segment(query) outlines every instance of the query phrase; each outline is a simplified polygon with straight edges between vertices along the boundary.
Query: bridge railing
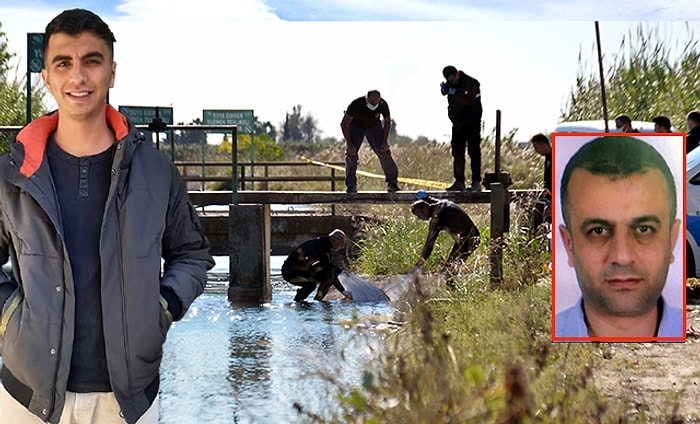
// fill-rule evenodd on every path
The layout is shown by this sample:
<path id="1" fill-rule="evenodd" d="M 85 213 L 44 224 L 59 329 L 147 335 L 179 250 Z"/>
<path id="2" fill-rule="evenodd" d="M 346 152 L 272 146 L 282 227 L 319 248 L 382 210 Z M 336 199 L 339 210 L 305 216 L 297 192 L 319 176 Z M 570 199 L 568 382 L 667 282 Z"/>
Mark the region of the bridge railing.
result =
<path id="1" fill-rule="evenodd" d="M 269 182 L 292 183 L 317 182 L 328 182 L 330 191 L 335 191 L 337 182 L 344 180 L 344 174 L 338 172 L 333 168 L 321 168 L 304 161 L 261 161 L 257 162 L 238 162 L 238 190 L 255 190 L 256 182 L 258 189 L 265 191 L 269 189 Z M 174 161 L 186 182 L 200 183 L 201 190 L 205 190 L 205 184 L 217 182 L 222 183 L 231 183 L 231 172 L 232 166 L 230 162 L 216 161 Z M 344 165 L 344 162 L 330 162 L 329 165 Z M 293 169 L 299 169 L 300 172 L 294 172 Z M 262 176 L 258 171 L 262 170 Z M 230 185 L 224 188 L 230 189 Z"/>
<path id="2" fill-rule="evenodd" d="M 189 190 L 198 189 L 202 191 L 206 190 L 208 183 L 222 183 L 223 188 L 229 190 L 229 200 L 236 204 L 239 190 L 253 190 L 257 187 L 262 190 L 268 190 L 268 182 L 293 183 L 328 182 L 330 191 L 335 191 L 337 182 L 344 180 L 344 174 L 331 167 L 320 167 L 312 164 L 307 161 L 275 161 L 241 162 L 237 161 L 237 141 L 232 146 L 232 156 L 231 161 L 206 161 L 205 159 L 188 161 L 172 161 L 180 170 L 184 180 L 188 185 Z M 151 136 L 155 133 L 155 142 L 157 148 L 167 154 L 167 149 L 161 149 L 159 134 L 182 130 L 195 131 L 218 131 L 230 134 L 232 140 L 237 140 L 237 130 L 236 126 L 180 125 L 168 125 L 155 130 L 148 125 L 136 125 L 136 128 Z M 23 126 L 0 126 L 0 141 L 8 142 L 13 135 L 20 130 Z M 171 160 L 175 157 L 174 146 L 171 142 L 169 146 Z M 291 172 L 292 168 L 305 169 L 311 171 L 302 173 Z M 344 165 L 344 162 L 329 162 L 330 165 Z M 271 172 L 272 169 L 288 173 Z M 236 174 L 231 171 L 235 168 L 239 170 Z M 262 169 L 262 175 L 255 172 Z"/>
<path id="3" fill-rule="evenodd" d="M 175 131 L 187 130 L 192 131 L 215 132 L 230 134 L 232 142 L 231 151 L 231 162 L 226 165 L 231 169 L 238 168 L 237 161 L 238 146 L 237 137 L 237 126 L 233 125 L 164 125 L 161 120 L 160 125 L 134 125 L 137 129 L 151 136 L 155 135 L 155 144 L 157 149 L 160 150 L 160 134 Z M 0 126 L 0 143 L 5 143 L 9 144 L 10 139 L 16 133 L 21 130 L 22 126 Z M 231 202 L 238 205 L 238 173 L 231 173 L 222 180 L 230 182 L 231 192 Z M 170 155 L 171 161 L 174 157 L 174 143 L 170 142 Z M 206 136 L 202 140 L 202 145 L 206 144 Z"/>

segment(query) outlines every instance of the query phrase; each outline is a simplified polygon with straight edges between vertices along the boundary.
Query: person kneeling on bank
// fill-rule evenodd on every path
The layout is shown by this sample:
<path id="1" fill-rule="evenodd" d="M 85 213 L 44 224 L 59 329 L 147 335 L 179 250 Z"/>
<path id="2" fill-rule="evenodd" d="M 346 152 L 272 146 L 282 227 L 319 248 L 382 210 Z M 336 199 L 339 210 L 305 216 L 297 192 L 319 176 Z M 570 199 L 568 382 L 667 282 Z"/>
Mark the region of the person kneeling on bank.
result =
<path id="1" fill-rule="evenodd" d="M 458 259 L 465 260 L 478 246 L 480 242 L 480 234 L 476 226 L 466 212 L 453 202 L 448 200 L 440 200 L 427 195 L 421 191 L 417 197 L 421 199 L 413 203 L 411 207 L 411 212 L 420 219 L 429 221 L 429 230 L 427 238 L 417 265 L 422 266 L 431 254 L 439 234 L 443 230 L 448 232 L 454 239 L 454 244 L 449 255 L 448 261 L 453 261 Z"/>
<path id="2" fill-rule="evenodd" d="M 318 289 L 314 300 L 323 300 L 332 285 L 347 298 L 352 299 L 351 295 L 338 280 L 338 276 L 343 270 L 332 261 L 332 254 L 340 251 L 344 248 L 346 237 L 344 232 L 337 228 L 326 236 L 322 236 L 306 241 L 297 247 L 287 258 L 282 267 L 282 277 L 288 282 L 294 285 L 300 286 L 294 299 L 297 302 L 304 301 L 318 285 Z"/>

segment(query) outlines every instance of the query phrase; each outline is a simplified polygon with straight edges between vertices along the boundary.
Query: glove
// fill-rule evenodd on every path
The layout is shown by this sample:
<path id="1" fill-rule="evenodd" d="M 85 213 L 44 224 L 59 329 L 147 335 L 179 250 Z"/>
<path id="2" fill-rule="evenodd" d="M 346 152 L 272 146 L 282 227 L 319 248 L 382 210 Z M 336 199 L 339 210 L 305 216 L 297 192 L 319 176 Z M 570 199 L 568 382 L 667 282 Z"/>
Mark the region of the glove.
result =
<path id="1" fill-rule="evenodd" d="M 441 82 L 440 86 L 441 90 L 441 94 L 443 95 L 447 95 L 449 89 L 445 83 L 446 82 Z"/>
<path id="2" fill-rule="evenodd" d="M 457 89 L 455 88 L 449 88 L 447 92 L 448 95 L 454 95 L 457 91 Z"/>

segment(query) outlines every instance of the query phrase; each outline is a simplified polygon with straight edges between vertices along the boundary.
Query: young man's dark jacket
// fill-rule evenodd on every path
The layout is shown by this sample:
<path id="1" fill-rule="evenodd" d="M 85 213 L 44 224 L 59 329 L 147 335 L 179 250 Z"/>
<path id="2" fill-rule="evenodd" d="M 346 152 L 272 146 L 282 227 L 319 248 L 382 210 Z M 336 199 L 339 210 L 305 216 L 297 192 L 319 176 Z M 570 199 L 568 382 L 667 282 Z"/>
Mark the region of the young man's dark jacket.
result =
<path id="1" fill-rule="evenodd" d="M 214 266 L 207 241 L 178 171 L 166 156 L 153 148 L 125 117 L 110 106 L 106 106 L 108 124 L 115 134 L 116 145 L 110 185 L 100 235 L 101 301 L 106 357 L 111 387 L 127 422 L 134 423 L 149 408 L 158 392 L 162 346 L 172 319 L 179 320 L 204 288 L 207 270 Z M 63 409 L 71 360 L 75 321 L 81 317 L 76 307 L 72 273 L 61 222 L 60 211 L 45 151 L 48 137 L 57 129 L 58 111 L 29 124 L 19 132 L 12 144 L 10 153 L 0 157 L 0 263 L 11 261 L 11 276 L 0 271 L 0 353 L 4 361 L 0 377 L 5 388 L 13 397 L 44 421 L 57 424 Z M 179 315 L 173 317 L 167 301 L 160 293 L 174 294 L 179 302 Z M 161 273 L 161 257 L 165 261 Z"/>

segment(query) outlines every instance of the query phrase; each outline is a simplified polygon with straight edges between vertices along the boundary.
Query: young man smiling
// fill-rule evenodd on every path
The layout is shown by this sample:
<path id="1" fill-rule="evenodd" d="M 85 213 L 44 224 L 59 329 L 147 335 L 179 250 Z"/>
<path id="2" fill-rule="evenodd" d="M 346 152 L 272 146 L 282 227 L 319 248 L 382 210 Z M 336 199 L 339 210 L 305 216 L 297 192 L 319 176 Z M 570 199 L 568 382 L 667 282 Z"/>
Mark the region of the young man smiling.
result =
<path id="1" fill-rule="evenodd" d="M 678 240 L 681 222 L 677 215 L 676 187 L 673 176 L 665 160 L 654 147 L 641 140 L 631 137 L 601 137 L 588 142 L 575 153 L 566 165 L 561 179 L 560 194 L 563 221 L 558 229 L 568 256 L 568 264 L 574 268 L 582 296 L 575 306 L 557 314 L 555 318 L 555 337 L 592 338 L 643 339 L 659 337 L 671 337 L 680 338 L 684 335 L 683 318 L 684 311 L 669 305 L 661 295 L 667 283 L 670 264 L 674 261 L 673 250 Z"/>
<path id="2" fill-rule="evenodd" d="M 11 145 L 10 153 L 0 159 L 0 263 L 12 262 L 12 273 L 0 272 L 0 352 L 3 358 L 0 394 L 0 423 L 123 423 L 158 424 L 159 369 L 163 345 L 170 323 L 181 318 L 206 284 L 206 271 L 214 265 L 206 239 L 177 169 L 138 132 L 119 112 L 104 102 L 115 80 L 116 64 L 113 59 L 113 36 L 108 26 L 95 14 L 85 9 L 66 10 L 50 22 L 45 30 L 43 82 L 58 104 L 58 110 L 34 121 L 20 131 Z"/>

